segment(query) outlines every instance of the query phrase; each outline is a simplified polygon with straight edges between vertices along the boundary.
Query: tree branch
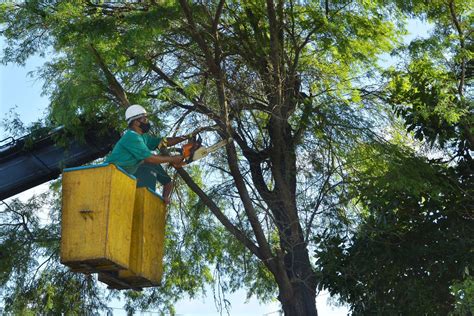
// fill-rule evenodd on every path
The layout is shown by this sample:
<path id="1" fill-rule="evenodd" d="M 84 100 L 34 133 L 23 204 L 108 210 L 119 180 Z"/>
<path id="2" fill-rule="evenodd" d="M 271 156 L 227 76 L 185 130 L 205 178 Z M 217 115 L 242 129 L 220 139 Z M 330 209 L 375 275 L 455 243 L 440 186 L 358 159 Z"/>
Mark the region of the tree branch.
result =
<path id="1" fill-rule="evenodd" d="M 218 7 L 216 11 L 215 16 L 212 23 L 212 33 L 215 34 L 217 33 L 217 29 L 221 15 L 222 15 L 223 8 L 225 3 L 225 0 L 220 0 Z"/>
<path id="2" fill-rule="evenodd" d="M 179 0 L 181 6 L 191 29 L 191 34 L 193 38 L 196 42 L 204 54 L 205 58 L 210 69 L 215 75 L 219 72 L 219 68 L 214 59 L 209 48 L 204 39 L 199 32 L 197 28 L 197 24 L 195 22 L 190 8 L 186 0 Z"/>
<path id="3" fill-rule="evenodd" d="M 193 192 L 195 192 L 203 202 L 231 234 L 251 251 L 255 255 L 262 260 L 266 259 L 262 253 L 260 248 L 255 245 L 247 236 L 234 225 L 231 222 L 222 212 L 218 206 L 214 202 L 194 181 L 191 177 L 184 169 L 181 168 L 176 170 L 180 176 Z"/>
<path id="4" fill-rule="evenodd" d="M 458 33 L 460 44 L 461 49 L 461 53 L 464 53 L 465 45 L 465 41 L 463 32 L 459 21 L 456 15 L 454 5 L 454 1 L 452 0 L 449 3 L 449 8 L 452 20 Z M 458 92 L 461 97 L 463 96 L 466 68 L 466 58 L 463 56 L 461 60 L 461 68 L 460 81 L 458 87 Z"/>
<path id="5" fill-rule="evenodd" d="M 280 43 L 280 35 L 279 27 L 277 19 L 277 13 L 274 6 L 273 0 L 266 0 L 267 6 L 267 12 L 269 20 L 270 30 L 270 58 L 273 68 L 272 70 L 273 74 L 272 82 L 274 86 L 279 91 L 274 91 L 276 100 L 274 106 L 282 106 L 281 93 L 281 86 L 280 51 L 280 47 L 282 43 Z"/>
<path id="6" fill-rule="evenodd" d="M 130 104 L 125 91 L 121 85 L 116 78 L 109 69 L 102 58 L 99 53 L 92 44 L 89 44 L 89 48 L 95 58 L 97 63 L 103 72 L 106 78 L 109 85 L 109 88 L 113 93 L 116 97 L 122 107 L 127 108 Z"/>
<path id="7" fill-rule="evenodd" d="M 181 103 L 177 101 L 173 101 L 174 104 L 185 109 L 198 112 L 204 114 L 214 120 L 219 126 L 224 127 L 224 126 L 218 115 L 212 111 L 207 107 L 197 100 L 188 96 L 185 90 L 173 80 L 156 65 L 152 62 L 148 61 L 149 66 L 155 73 L 159 75 L 161 79 L 165 81 L 167 84 L 173 88 L 180 94 L 191 102 L 195 106 L 188 106 Z"/>
<path id="8" fill-rule="evenodd" d="M 269 148 L 259 152 L 252 150 L 242 138 L 238 134 L 234 133 L 234 139 L 239 145 L 244 155 L 249 162 L 252 179 L 259 193 L 266 202 L 274 198 L 271 191 L 268 188 L 263 177 L 263 174 L 261 166 L 261 162 L 265 159 L 269 157 Z"/>
<path id="9" fill-rule="evenodd" d="M 238 166 L 238 161 L 234 144 L 231 142 L 226 146 L 227 152 L 227 158 L 230 169 L 245 210 L 247 216 L 251 225 L 264 259 L 263 259 L 267 266 L 271 271 L 275 271 L 275 267 L 268 260 L 273 258 L 270 247 L 264 233 L 253 205 L 248 191 Z"/>

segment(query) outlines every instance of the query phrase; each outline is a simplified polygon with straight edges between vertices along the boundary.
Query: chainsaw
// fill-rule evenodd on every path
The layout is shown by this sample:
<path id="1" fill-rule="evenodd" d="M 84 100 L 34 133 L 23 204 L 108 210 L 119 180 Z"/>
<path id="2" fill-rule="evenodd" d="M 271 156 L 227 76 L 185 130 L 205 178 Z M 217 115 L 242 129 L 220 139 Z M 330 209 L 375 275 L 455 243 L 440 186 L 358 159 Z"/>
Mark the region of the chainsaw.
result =
<path id="1" fill-rule="evenodd" d="M 205 157 L 211 153 L 226 145 L 230 141 L 226 139 L 216 143 L 214 145 L 207 147 L 202 146 L 202 140 L 200 136 L 193 136 L 181 149 L 181 153 L 184 157 L 186 164 L 188 164 L 194 161 L 201 159 Z"/>

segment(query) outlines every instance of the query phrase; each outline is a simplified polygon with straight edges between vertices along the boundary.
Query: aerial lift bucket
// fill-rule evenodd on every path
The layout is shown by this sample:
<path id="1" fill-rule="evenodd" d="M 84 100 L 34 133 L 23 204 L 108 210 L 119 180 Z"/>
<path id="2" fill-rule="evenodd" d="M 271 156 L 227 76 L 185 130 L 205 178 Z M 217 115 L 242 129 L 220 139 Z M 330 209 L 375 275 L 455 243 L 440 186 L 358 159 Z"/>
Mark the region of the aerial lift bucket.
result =
<path id="1" fill-rule="evenodd" d="M 110 288 L 119 289 L 128 289 L 126 288 L 139 289 L 145 287 L 159 286 L 163 272 L 164 239 L 165 235 L 166 207 L 161 197 L 153 191 L 148 188 L 143 187 L 136 190 L 133 219 L 133 225 L 130 250 L 129 268 L 124 270 L 116 271 L 99 272 L 99 280 L 109 285 Z"/>
<path id="2" fill-rule="evenodd" d="M 90 273 L 102 271 L 115 271 L 129 268 L 131 238 L 132 240 L 132 224 L 136 187 L 136 179 L 111 163 L 99 165 L 65 169 L 62 178 L 62 200 L 61 247 L 60 252 L 61 262 L 70 267 L 72 271 Z"/>

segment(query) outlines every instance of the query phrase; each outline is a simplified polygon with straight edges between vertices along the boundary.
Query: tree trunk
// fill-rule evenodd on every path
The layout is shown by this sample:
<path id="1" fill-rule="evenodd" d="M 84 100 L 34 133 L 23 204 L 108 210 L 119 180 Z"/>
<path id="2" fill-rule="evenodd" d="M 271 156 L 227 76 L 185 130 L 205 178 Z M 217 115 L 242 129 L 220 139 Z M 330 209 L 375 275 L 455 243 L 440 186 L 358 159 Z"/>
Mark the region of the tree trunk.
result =
<path id="1" fill-rule="evenodd" d="M 284 261 L 284 277 L 291 285 L 291 291 L 279 286 L 280 292 L 279 299 L 282 305 L 285 316 L 300 315 L 317 315 L 316 302 L 316 277 L 310 263 L 307 247 L 300 235 L 296 242 L 284 242 L 281 244 L 286 244 L 285 254 L 282 260 Z M 276 276 L 277 282 L 281 277 Z M 289 239 L 294 241 L 296 239 Z"/>
<path id="2" fill-rule="evenodd" d="M 291 278 L 292 292 L 289 296 L 288 290 L 280 288 L 280 294 L 278 298 L 282 305 L 282 308 L 285 316 L 317 316 L 316 299 L 316 285 L 314 275 L 311 270 L 310 266 L 307 265 L 306 273 L 300 274 L 293 271 L 289 272 L 294 276 Z"/>
<path id="3" fill-rule="evenodd" d="M 279 298 L 286 316 L 307 315 L 313 316 L 317 315 L 316 302 L 316 277 L 312 268 L 298 213 L 296 199 L 296 174 L 297 174 L 295 149 L 292 139 L 290 125 L 284 120 L 280 120 L 283 115 L 279 114 L 270 121 L 269 130 L 273 146 L 271 154 L 272 174 L 275 180 L 274 194 L 271 199 L 266 200 L 274 216 L 279 233 L 282 255 L 279 259 L 283 261 L 284 271 L 284 275 L 276 276 L 277 281 L 280 285 L 279 279 L 290 283 L 290 288 L 279 286 L 280 292 Z"/>
<path id="4" fill-rule="evenodd" d="M 315 292 L 308 288 L 303 285 L 299 285 L 301 286 L 296 287 L 294 296 L 292 298 L 285 300 L 280 300 L 282 306 L 283 312 L 285 316 L 317 316 L 317 311 L 315 301 Z"/>

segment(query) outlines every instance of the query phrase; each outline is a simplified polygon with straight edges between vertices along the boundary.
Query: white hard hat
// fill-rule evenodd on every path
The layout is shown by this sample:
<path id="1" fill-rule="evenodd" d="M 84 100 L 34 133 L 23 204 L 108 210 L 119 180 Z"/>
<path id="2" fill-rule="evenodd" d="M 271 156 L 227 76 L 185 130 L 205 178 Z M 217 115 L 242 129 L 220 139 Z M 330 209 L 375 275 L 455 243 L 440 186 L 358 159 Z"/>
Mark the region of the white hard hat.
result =
<path id="1" fill-rule="evenodd" d="M 146 115 L 147 113 L 145 109 L 140 105 L 136 104 L 129 106 L 126 110 L 125 115 L 126 122 L 129 123 L 133 120 Z"/>

